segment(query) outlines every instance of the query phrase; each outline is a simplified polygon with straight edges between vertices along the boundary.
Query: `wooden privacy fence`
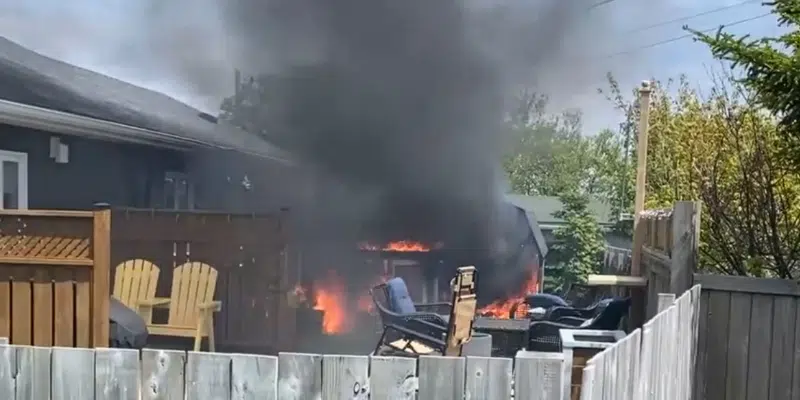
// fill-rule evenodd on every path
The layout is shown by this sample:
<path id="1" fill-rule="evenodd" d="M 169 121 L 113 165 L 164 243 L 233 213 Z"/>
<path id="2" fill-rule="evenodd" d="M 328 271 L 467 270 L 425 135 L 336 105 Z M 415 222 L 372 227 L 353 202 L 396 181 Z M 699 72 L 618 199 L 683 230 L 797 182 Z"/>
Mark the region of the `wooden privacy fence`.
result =
<path id="1" fill-rule="evenodd" d="M 109 331 L 109 237 L 110 211 L 106 208 L 99 208 L 93 212 L 88 211 L 0 210 L 0 337 L 8 337 L 13 344 L 48 346 L 84 347 L 107 346 Z"/>
<path id="2" fill-rule="evenodd" d="M 640 270 L 647 283 L 645 296 L 646 310 L 646 318 L 651 318 L 657 313 L 658 295 L 662 293 L 670 293 L 678 295 L 689 289 L 692 284 L 692 277 L 697 264 L 700 222 L 700 206 L 698 202 L 681 201 L 675 203 L 673 209 L 665 210 L 649 210 L 642 213 L 640 223 L 643 227 L 644 235 L 641 250 L 641 266 Z"/>
<path id="3" fill-rule="evenodd" d="M 694 363 L 698 333 L 698 322 L 700 299 L 700 286 L 694 286 L 673 302 L 660 302 L 664 309 L 640 329 L 636 329 L 622 340 L 590 359 L 584 369 L 581 396 L 581 400 L 691 400 L 693 393 Z M 668 295 L 671 301 L 675 296 Z"/>
<path id="4" fill-rule="evenodd" d="M 779 400 L 800 398 L 800 285 L 795 281 L 778 279 L 707 275 L 695 275 L 695 282 L 702 286 L 696 373 L 695 399 L 722 400 Z"/>
<path id="5" fill-rule="evenodd" d="M 215 338 L 219 348 L 225 351 L 268 353 L 283 349 L 291 349 L 294 336 L 294 310 L 288 307 L 287 294 L 290 290 L 287 270 L 288 266 L 287 212 L 279 212 L 264 214 L 237 214 L 203 211 L 184 211 L 114 208 L 112 212 L 111 239 L 112 266 L 116 266 L 128 260 L 143 259 L 155 264 L 160 270 L 156 293 L 157 297 L 169 297 L 174 268 L 184 263 L 197 261 L 210 265 L 218 271 L 215 300 L 222 301 L 222 310 L 214 315 Z M 156 323 L 166 323 L 166 313 L 155 312 L 154 317 Z"/>
<path id="6" fill-rule="evenodd" d="M 384 400 L 422 399 L 449 400 L 478 399 L 492 400 L 516 398 L 522 400 L 560 400 L 562 356 L 550 353 L 523 353 L 514 360 L 501 358 L 423 356 L 418 359 L 408 358 L 280 353 L 278 357 L 257 355 L 151 350 L 103 349 L 55 348 L 0 345 L 0 398 L 11 400 L 51 399 L 56 400 L 132 400 L 169 399 L 210 400 L 246 399 L 259 400 Z"/>

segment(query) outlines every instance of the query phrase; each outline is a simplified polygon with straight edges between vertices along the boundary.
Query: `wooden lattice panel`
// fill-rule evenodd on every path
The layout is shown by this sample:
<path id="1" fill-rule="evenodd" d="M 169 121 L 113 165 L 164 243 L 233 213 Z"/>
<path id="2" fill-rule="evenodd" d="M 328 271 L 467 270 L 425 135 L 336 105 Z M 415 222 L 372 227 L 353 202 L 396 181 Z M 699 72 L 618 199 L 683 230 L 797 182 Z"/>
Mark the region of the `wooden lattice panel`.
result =
<path id="1" fill-rule="evenodd" d="M 78 218 L 35 216 L 10 216 L 0 214 L 0 258 L 19 259 L 48 259 L 87 260 L 91 259 L 92 218 Z"/>

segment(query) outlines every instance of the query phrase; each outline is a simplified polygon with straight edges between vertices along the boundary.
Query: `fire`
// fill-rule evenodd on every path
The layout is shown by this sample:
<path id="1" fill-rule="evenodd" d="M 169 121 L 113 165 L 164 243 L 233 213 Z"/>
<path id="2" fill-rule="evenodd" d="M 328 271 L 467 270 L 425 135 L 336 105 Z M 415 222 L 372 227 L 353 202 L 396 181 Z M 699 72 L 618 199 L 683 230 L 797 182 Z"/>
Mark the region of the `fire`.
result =
<path id="1" fill-rule="evenodd" d="M 438 249 L 442 247 L 442 243 L 436 242 L 433 247 L 432 247 L 420 242 L 408 240 L 403 240 L 399 241 L 395 241 L 389 242 L 382 246 L 365 242 L 359 243 L 359 248 L 363 250 L 374 251 L 401 252 L 429 252 L 433 249 Z"/>
<path id="2" fill-rule="evenodd" d="M 537 278 L 537 271 L 533 267 L 531 274 L 519 294 L 504 300 L 498 300 L 478 310 L 477 314 L 484 316 L 503 319 L 509 319 L 512 308 L 523 304 L 526 295 L 537 293 L 539 288 Z M 518 307 L 514 318 L 525 318 L 525 307 Z"/>
<path id="3" fill-rule="evenodd" d="M 346 333 L 353 329 L 356 315 L 354 311 L 366 313 L 374 312 L 374 304 L 368 290 L 357 298 L 356 304 L 353 308 L 344 281 L 337 275 L 335 271 L 331 270 L 324 281 L 316 281 L 313 285 L 313 309 L 322 312 L 323 316 L 322 327 L 323 334 L 334 335 Z M 294 294 L 301 302 L 307 299 L 306 291 L 299 283 L 294 290 Z M 385 283 L 390 277 L 385 273 L 377 279 L 373 285 Z"/>
<path id="4" fill-rule="evenodd" d="M 325 334 L 336 334 L 345 332 L 352 328 L 352 321 L 346 311 L 346 293 L 345 286 L 340 278 L 332 271 L 330 271 L 327 278 L 324 282 L 315 282 L 314 287 L 314 303 L 313 310 L 323 311 L 323 318 L 322 329 Z"/>

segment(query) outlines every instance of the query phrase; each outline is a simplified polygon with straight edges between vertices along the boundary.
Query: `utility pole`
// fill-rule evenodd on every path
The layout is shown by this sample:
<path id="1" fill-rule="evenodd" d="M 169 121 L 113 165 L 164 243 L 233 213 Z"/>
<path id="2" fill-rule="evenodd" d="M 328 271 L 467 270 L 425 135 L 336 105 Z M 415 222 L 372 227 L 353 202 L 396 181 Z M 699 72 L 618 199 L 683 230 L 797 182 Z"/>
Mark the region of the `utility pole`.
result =
<path id="1" fill-rule="evenodd" d="M 634 211 L 633 234 L 633 242 L 631 272 L 631 276 L 641 276 L 641 270 L 640 265 L 641 257 L 641 252 L 644 236 L 643 227 L 639 226 L 640 215 L 644 208 L 646 189 L 647 155 L 648 142 L 649 114 L 651 87 L 649 81 L 643 81 L 639 90 L 639 109 L 640 113 L 639 118 L 637 142 L 637 161 Z"/>

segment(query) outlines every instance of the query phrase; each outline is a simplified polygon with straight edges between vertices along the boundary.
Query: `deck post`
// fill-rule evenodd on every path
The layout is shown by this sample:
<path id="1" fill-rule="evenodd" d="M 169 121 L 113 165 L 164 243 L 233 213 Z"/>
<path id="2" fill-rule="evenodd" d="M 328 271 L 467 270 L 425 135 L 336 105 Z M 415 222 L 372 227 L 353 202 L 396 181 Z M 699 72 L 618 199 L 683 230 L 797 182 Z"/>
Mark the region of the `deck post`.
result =
<path id="1" fill-rule="evenodd" d="M 92 331 L 92 346 L 96 348 L 101 347 L 108 347 L 110 324 L 109 320 L 111 249 L 111 212 L 110 205 L 105 203 L 96 203 L 93 214 L 93 230 L 92 241 L 93 263 L 91 277 L 92 305 L 91 309 Z"/>

